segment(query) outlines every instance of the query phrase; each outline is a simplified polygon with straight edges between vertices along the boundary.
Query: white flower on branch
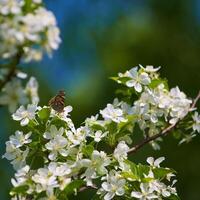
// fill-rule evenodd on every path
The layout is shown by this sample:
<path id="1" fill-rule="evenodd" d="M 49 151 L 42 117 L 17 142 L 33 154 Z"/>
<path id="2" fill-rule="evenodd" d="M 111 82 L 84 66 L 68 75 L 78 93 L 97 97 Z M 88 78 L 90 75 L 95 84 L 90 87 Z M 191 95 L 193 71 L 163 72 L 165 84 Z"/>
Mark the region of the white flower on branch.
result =
<path id="1" fill-rule="evenodd" d="M 132 191 L 131 193 L 131 197 L 133 197 L 141 200 L 145 200 L 158 199 L 159 197 L 158 195 L 154 194 L 152 189 L 150 187 L 149 189 L 149 184 L 147 183 L 141 183 L 140 186 L 141 192 L 136 191 Z"/>
<path id="2" fill-rule="evenodd" d="M 176 123 L 179 119 L 183 119 L 188 113 L 190 109 L 190 104 L 191 106 L 192 101 L 186 98 L 186 96 L 183 92 L 182 93 L 178 87 L 171 89 L 169 94 L 171 98 L 170 109 L 170 115 L 172 118 L 169 122 L 172 124 Z"/>
<path id="3" fill-rule="evenodd" d="M 163 157 L 161 157 L 155 160 L 153 157 L 149 157 L 147 158 L 147 162 L 151 167 L 155 168 L 159 168 L 160 167 L 160 163 L 164 161 L 166 159 Z"/>
<path id="4" fill-rule="evenodd" d="M 25 166 L 24 167 L 19 169 L 15 174 L 15 180 L 13 177 L 11 180 L 12 185 L 15 187 L 21 186 L 21 185 L 25 184 L 28 178 L 27 176 L 30 169 L 30 166 L 27 165 Z"/>
<path id="5" fill-rule="evenodd" d="M 37 170 L 37 173 L 32 176 L 32 180 L 37 184 L 36 189 L 37 192 L 39 193 L 43 191 L 45 191 L 49 197 L 50 196 L 53 195 L 53 190 L 59 186 L 58 183 L 57 178 L 55 174 L 54 168 L 54 164 L 50 163 L 48 167 L 46 168 L 41 168 Z"/>
<path id="6" fill-rule="evenodd" d="M 6 5 L 5 6 L 0 2 L 0 14 L 3 8 L 4 13 L 14 12 L 12 17 L 3 15 L 1 19 L 0 30 L 0 37 L 2 44 L 0 50 L 0 54 L 2 58 L 9 58 L 17 55 L 18 47 L 21 46 L 23 51 L 23 59 L 28 62 L 32 60 L 41 60 L 44 51 L 51 55 L 52 51 L 57 49 L 61 41 L 60 36 L 60 32 L 56 24 L 56 20 L 52 12 L 47 10 L 40 5 L 28 13 L 22 15 L 21 11 L 21 7 L 15 7 L 19 4 L 17 0 L 13 1 L 14 0 L 4 0 Z M 36 3 L 40 3 L 40 1 L 36 1 Z M 19 12 L 15 12 L 18 10 Z"/>
<path id="7" fill-rule="evenodd" d="M 131 80 L 127 81 L 126 84 L 128 87 L 134 87 L 135 90 L 140 93 L 141 91 L 142 93 L 142 87 L 143 85 L 147 85 L 150 84 L 151 80 L 146 72 L 139 73 L 137 67 L 133 68 L 125 73 L 125 76 L 131 78 Z"/>
<path id="8" fill-rule="evenodd" d="M 15 170 L 17 170 L 25 166 L 26 164 L 26 159 L 29 152 L 29 148 L 27 146 L 26 150 L 23 151 L 16 147 L 11 141 L 7 141 L 6 144 L 6 153 L 1 157 L 3 158 L 7 158 L 5 159 L 11 160 L 11 164 L 12 164 Z"/>
<path id="9" fill-rule="evenodd" d="M 192 125 L 193 130 L 198 132 L 199 134 L 200 132 L 200 114 L 199 116 L 198 112 L 195 112 L 193 116 L 192 117 L 194 121 L 193 126 Z"/>
<path id="10" fill-rule="evenodd" d="M 51 160 L 55 160 L 57 158 L 58 154 L 58 153 L 63 156 L 65 157 L 69 154 L 68 153 L 67 149 L 65 149 L 68 143 L 67 139 L 64 137 L 60 135 L 56 135 L 55 137 L 46 144 L 45 143 L 46 150 L 47 148 L 50 152 L 51 151 L 48 157 Z"/>
<path id="11" fill-rule="evenodd" d="M 62 127 L 61 126 L 58 130 L 57 127 L 55 125 L 51 125 L 49 131 L 45 132 L 43 136 L 44 138 L 49 140 L 53 139 L 57 136 L 62 136 L 64 132 L 64 128 Z"/>
<path id="12" fill-rule="evenodd" d="M 26 87 L 25 90 L 28 96 L 30 97 L 32 104 L 36 104 L 36 106 L 39 102 L 38 89 L 38 83 L 35 77 L 31 77 L 27 84 L 26 83 Z"/>
<path id="13" fill-rule="evenodd" d="M 86 137 L 89 133 L 89 129 L 86 127 L 81 127 L 76 130 L 68 131 L 67 130 L 66 135 L 69 141 L 71 146 L 73 147 L 81 144 L 86 140 Z"/>
<path id="14" fill-rule="evenodd" d="M 30 132 L 25 135 L 24 135 L 22 131 L 17 131 L 16 130 L 15 135 L 10 136 L 10 139 L 9 137 L 11 144 L 12 144 L 17 148 L 21 147 L 25 144 L 27 144 L 31 142 L 33 140 L 29 139 L 31 135 L 31 132 Z"/>
<path id="15" fill-rule="evenodd" d="M 99 142 L 105 137 L 107 136 L 108 132 L 109 131 L 104 132 L 104 133 L 100 130 L 96 131 L 93 133 L 88 135 L 93 138 L 94 138 L 94 141 L 98 143 Z"/>
<path id="16" fill-rule="evenodd" d="M 125 161 L 123 160 L 127 159 L 127 157 L 129 149 L 128 145 L 124 142 L 126 141 L 120 141 L 114 151 L 114 152 L 113 156 L 117 159 L 119 163 Z"/>
<path id="17" fill-rule="evenodd" d="M 173 180 L 172 186 L 168 186 L 164 183 L 154 177 L 154 173 L 150 170 L 148 175 L 145 175 L 145 178 L 149 178 L 150 182 L 149 180 L 148 185 L 149 189 L 153 192 L 154 191 L 159 196 L 168 197 L 172 195 L 170 194 L 176 194 L 176 189 L 172 187 L 174 183 L 174 182 Z M 174 176 L 174 174 L 170 173 L 168 173 L 167 176 L 168 176 L 167 178 Z"/>
<path id="18" fill-rule="evenodd" d="M 42 3 L 42 0 L 33 0 L 34 3 L 38 4 Z"/>
<path id="19" fill-rule="evenodd" d="M 101 151 L 99 152 L 96 150 L 94 150 L 91 156 L 91 160 L 89 159 L 84 159 L 80 160 L 80 163 L 82 167 L 86 167 L 87 168 L 85 172 L 80 176 L 86 178 L 84 179 L 87 183 L 88 186 L 92 186 L 93 185 L 92 180 L 93 179 L 97 178 L 99 175 L 103 175 L 107 173 L 106 165 L 107 166 L 109 165 L 111 161 L 110 160 L 107 156 L 105 152 Z"/>
<path id="20" fill-rule="evenodd" d="M 123 196 L 125 193 L 125 188 L 126 181 L 120 174 L 120 173 L 114 170 L 111 170 L 107 176 L 102 178 L 103 180 L 107 180 L 106 181 L 102 183 L 101 187 L 102 187 L 97 193 L 101 194 L 105 194 L 104 199 L 104 200 L 108 200 L 113 199 L 113 198 L 115 195 L 119 196 Z"/>
<path id="21" fill-rule="evenodd" d="M 14 78 L 14 79 L 7 83 L 3 89 L 3 93 L 0 97 L 0 105 L 8 105 L 9 110 L 12 114 L 15 110 L 16 111 L 18 104 L 22 104 L 22 105 L 27 103 L 28 101 L 28 100 L 25 93 L 24 89 L 22 88 L 21 81 L 18 79 Z"/>
<path id="22" fill-rule="evenodd" d="M 160 70 L 161 67 L 154 68 L 152 65 L 148 65 L 145 67 L 141 66 L 143 65 L 138 65 L 143 69 L 145 70 L 143 71 L 150 73 L 154 73 Z"/>
<path id="23" fill-rule="evenodd" d="M 128 121 L 126 120 L 128 119 L 125 119 L 123 115 L 123 111 L 119 108 L 113 108 L 115 107 L 111 104 L 107 104 L 107 106 L 104 110 L 100 110 L 100 113 L 105 120 L 111 120 L 117 123 L 124 122 Z"/>
<path id="24" fill-rule="evenodd" d="M 33 104 L 29 104 L 27 107 L 27 108 L 26 110 L 24 106 L 20 106 L 20 107 L 12 116 L 13 119 L 17 121 L 22 121 L 20 122 L 21 126 L 26 126 L 29 122 L 29 121 L 34 119 L 35 117 L 35 113 L 37 109 L 37 106 Z"/>
<path id="25" fill-rule="evenodd" d="M 21 8 L 23 4 L 23 1 L 19 0 L 1 0 L 0 5 L 0 13 L 3 15 L 15 14 L 19 14 L 21 12 Z"/>

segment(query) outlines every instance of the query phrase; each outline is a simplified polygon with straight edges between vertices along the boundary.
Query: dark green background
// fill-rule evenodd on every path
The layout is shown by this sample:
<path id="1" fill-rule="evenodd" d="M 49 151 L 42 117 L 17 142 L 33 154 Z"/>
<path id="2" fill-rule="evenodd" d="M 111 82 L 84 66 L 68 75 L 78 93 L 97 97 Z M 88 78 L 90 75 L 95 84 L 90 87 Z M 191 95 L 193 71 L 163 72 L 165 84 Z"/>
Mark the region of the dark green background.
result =
<path id="1" fill-rule="evenodd" d="M 65 89 L 67 96 L 67 104 L 73 105 L 72 117 L 77 127 L 86 117 L 96 113 L 114 98 L 114 92 L 117 85 L 107 78 L 139 64 L 146 65 L 162 66 L 161 75 L 167 78 L 171 87 L 178 85 L 189 97 L 195 97 L 200 87 L 200 2 L 196 0 L 102 0 L 50 0 L 46 1 L 47 7 L 54 12 L 58 20 L 58 24 L 61 29 L 61 35 L 63 42 L 60 48 L 54 55 L 52 59 L 45 57 L 41 63 L 32 63 L 24 66 L 23 70 L 36 76 L 40 83 L 40 89 L 41 105 L 47 104 L 48 100 L 60 89 Z M 191 143 L 178 146 L 176 141 L 169 136 L 162 142 L 162 151 L 153 151 L 150 147 L 146 147 L 135 155 L 130 159 L 140 162 L 145 162 L 146 157 L 151 156 L 165 156 L 166 160 L 163 165 L 173 168 L 178 172 L 177 175 L 178 180 L 177 187 L 182 200 L 200 200 L 200 137 L 196 137 Z M 0 128 L 1 132 L 0 143 L 0 153 L 3 154 L 5 150 L 5 142 L 17 127 L 12 121 L 10 116 L 5 108 L 1 108 L 0 113 L 1 119 Z M 0 160 L 0 200 L 10 199 L 7 196 L 10 186 L 10 179 L 13 174 L 12 168 L 7 160 Z M 85 199 L 89 199 L 89 194 L 85 193 Z M 84 199 L 80 195 L 77 199 Z"/>

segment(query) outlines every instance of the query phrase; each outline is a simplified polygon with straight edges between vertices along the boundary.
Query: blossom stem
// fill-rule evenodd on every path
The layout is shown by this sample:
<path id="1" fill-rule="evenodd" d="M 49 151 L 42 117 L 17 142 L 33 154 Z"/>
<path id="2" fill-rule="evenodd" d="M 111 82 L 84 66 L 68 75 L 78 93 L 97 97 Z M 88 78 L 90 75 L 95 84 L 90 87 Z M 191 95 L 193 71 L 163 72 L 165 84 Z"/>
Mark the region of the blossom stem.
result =
<path id="1" fill-rule="evenodd" d="M 4 80 L 0 82 L 0 92 L 2 89 L 6 84 L 6 83 L 10 81 L 13 76 L 15 76 L 16 69 L 17 65 L 21 62 L 20 61 L 22 54 L 20 50 L 17 55 L 15 57 L 12 62 L 7 65 L 8 66 L 5 66 L 10 68 L 7 75 L 6 76 Z"/>
<path id="2" fill-rule="evenodd" d="M 98 187 L 94 185 L 92 186 L 84 186 L 79 189 L 79 192 L 82 192 L 88 189 L 96 189 L 94 190 L 98 189 Z"/>
<path id="3" fill-rule="evenodd" d="M 196 98 L 195 98 L 191 107 L 191 109 L 193 109 L 197 106 L 196 105 L 200 98 L 200 90 L 199 92 Z"/>
<path id="4" fill-rule="evenodd" d="M 137 151 L 145 145 L 154 140 L 160 137 L 168 135 L 177 125 L 180 121 L 180 120 L 174 124 L 170 125 L 159 133 L 150 137 L 146 138 L 137 144 L 133 147 L 129 149 L 128 153 L 129 155 L 132 154 L 136 153 Z M 190 110 L 193 110 L 196 106 L 196 105 L 200 98 L 200 90 L 198 94 L 199 95 L 197 95 L 192 104 L 190 108 Z"/>

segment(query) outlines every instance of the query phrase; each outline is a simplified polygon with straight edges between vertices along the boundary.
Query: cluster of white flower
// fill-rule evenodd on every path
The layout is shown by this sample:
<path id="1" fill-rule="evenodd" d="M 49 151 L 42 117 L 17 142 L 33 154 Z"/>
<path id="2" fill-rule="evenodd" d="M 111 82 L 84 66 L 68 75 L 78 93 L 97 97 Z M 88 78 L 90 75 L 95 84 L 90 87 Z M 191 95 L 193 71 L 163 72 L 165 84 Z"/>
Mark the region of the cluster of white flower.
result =
<path id="1" fill-rule="evenodd" d="M 31 103 L 35 105 L 37 105 L 39 101 L 38 92 L 38 83 L 35 77 L 31 77 L 24 88 L 23 88 L 22 84 L 22 80 L 17 77 L 15 77 L 5 85 L 6 86 L 2 89 L 2 93 L 0 96 L 0 105 L 7 105 L 9 110 L 11 113 L 15 112 L 18 106 L 19 105 L 25 105 L 29 103 Z M 24 110 L 26 109 L 22 106 L 21 106 L 20 110 Z"/>
<path id="2" fill-rule="evenodd" d="M 164 125 L 170 124 L 174 125 L 180 120 L 184 119 L 191 110 L 192 100 L 188 99 L 186 95 L 177 87 L 170 89 L 168 87 L 166 80 L 160 78 L 157 72 L 160 68 L 154 68 L 151 66 L 144 67 L 140 65 L 140 69 L 137 67 L 132 68 L 130 71 L 126 71 L 124 74 L 120 73 L 118 77 L 112 78 L 119 83 L 124 85 L 128 87 L 129 93 L 136 95 L 138 100 L 135 100 L 132 106 L 129 102 L 128 107 L 126 102 L 122 102 L 117 104 L 117 106 L 115 102 L 102 112 L 101 113 L 105 119 L 110 117 L 114 121 L 118 123 L 120 122 L 119 120 L 124 121 L 128 120 L 130 115 L 135 115 L 134 119 L 139 125 L 141 129 L 148 137 L 157 134 L 162 130 Z M 199 124 L 198 113 L 196 113 L 193 118 L 193 130 L 199 132 Z M 152 146 L 156 148 L 160 148 L 155 142 L 152 142 Z M 186 137 L 189 138 L 194 137 L 193 133 Z M 110 108 L 115 107 L 115 112 Z M 108 110 L 108 108 L 110 112 L 104 112 Z"/>
<path id="3" fill-rule="evenodd" d="M 17 55 L 20 49 L 22 53 L 24 60 L 28 62 L 32 60 L 41 60 L 43 52 L 45 51 L 51 54 L 52 50 L 57 49 L 61 40 L 59 34 L 59 30 L 56 24 L 56 20 L 52 12 L 45 9 L 42 5 L 42 0 L 27 1 L 25 0 L 4 0 L 0 2 L 0 38 L 1 42 L 0 53 L 0 57 L 5 59 L 13 57 Z"/>
<path id="4" fill-rule="evenodd" d="M 153 199 L 160 199 L 169 197 L 174 195 L 175 196 L 177 195 L 175 186 L 176 180 L 173 181 L 171 185 L 166 185 L 161 179 L 155 178 L 156 170 L 159 170 L 160 166 L 159 164 L 163 161 L 163 157 L 156 159 L 155 162 L 151 162 L 154 160 L 152 157 L 148 157 L 146 161 L 150 164 L 150 168 L 146 166 L 148 170 L 148 174 L 143 173 L 143 177 L 140 177 L 140 180 L 138 180 L 137 174 L 133 174 L 133 171 L 131 171 L 131 167 L 127 163 L 126 166 L 126 170 L 123 169 L 120 171 L 111 170 L 106 176 L 101 179 L 102 181 L 107 180 L 106 181 L 102 183 L 101 187 L 98 191 L 97 193 L 101 195 L 106 200 L 114 199 L 112 198 L 115 196 L 123 196 L 126 192 L 126 186 L 129 185 L 129 190 L 131 190 L 131 193 L 126 196 L 130 195 L 130 196 L 135 198 L 136 199 L 144 200 Z M 168 181 L 170 181 L 171 177 L 176 176 L 167 168 L 162 168 L 162 170 L 165 170 L 165 175 L 162 177 L 164 178 Z M 139 171 L 141 166 L 141 165 L 137 166 Z M 124 176 L 126 173 L 129 177 Z"/>
<path id="5" fill-rule="evenodd" d="M 172 195 L 176 195 L 176 189 L 173 185 L 177 182 L 174 179 L 171 185 L 167 185 L 159 180 L 155 178 L 155 173 L 154 175 L 153 169 L 160 168 L 160 164 L 164 159 L 163 157 L 159 158 L 154 161 L 155 160 L 151 157 L 150 157 L 146 159 L 148 160 L 147 161 L 150 165 L 150 169 L 148 175 L 144 175 L 144 177 L 148 179 L 149 177 L 149 181 L 147 182 L 140 183 L 140 191 L 133 191 L 131 192 L 131 196 L 137 199 L 142 199 L 146 200 L 151 199 L 161 199 L 169 197 Z M 171 172 L 170 172 L 166 174 L 166 180 L 169 181 L 170 181 L 171 177 L 176 176 Z"/>
<path id="6" fill-rule="evenodd" d="M 136 176 L 131 168 L 131 164 L 127 162 L 129 148 L 125 141 L 120 141 L 110 156 L 105 151 L 94 149 L 93 143 L 98 143 L 106 139 L 107 134 L 111 131 L 103 129 L 103 124 L 115 122 L 116 123 L 126 123 L 126 121 L 118 121 L 112 120 L 108 122 L 107 117 L 104 122 L 94 117 L 86 120 L 85 126 L 82 126 L 76 129 L 69 117 L 69 112 L 73 109 L 69 106 L 66 106 L 63 113 L 58 113 L 48 107 L 38 107 L 34 104 L 29 104 L 26 110 L 22 105 L 12 116 L 14 120 L 19 121 L 22 127 L 24 126 L 33 131 L 25 134 L 21 131 L 16 131 L 15 135 L 10 136 L 10 140 L 6 143 L 6 152 L 3 157 L 9 159 L 17 171 L 15 177 L 12 181 L 14 188 L 10 194 L 13 195 L 13 199 L 17 199 L 30 198 L 34 199 L 40 197 L 46 199 L 59 199 L 59 195 L 66 193 L 64 189 L 74 182 L 79 181 L 88 187 L 97 187 L 94 180 L 101 180 L 97 194 L 101 197 L 106 200 L 112 199 L 116 196 L 128 195 L 136 198 L 144 194 L 143 188 L 147 183 L 143 183 L 142 178 L 145 178 L 142 172 L 142 177 Z M 176 195 L 175 190 L 172 190 L 171 186 L 167 186 L 159 179 L 153 176 L 154 169 L 159 170 L 159 164 L 162 160 L 162 157 L 159 161 L 151 162 L 148 168 L 151 172 L 147 177 L 151 176 L 148 187 L 151 187 L 148 191 L 155 195 L 168 197 L 172 195 Z M 127 187 L 135 184 L 140 184 L 141 191 L 135 191 L 133 186 L 133 191 L 127 190 Z M 37 164 L 39 158 L 41 161 L 41 166 L 35 169 L 35 163 Z M 171 173 L 171 170 L 166 169 L 165 177 Z M 25 188 L 17 194 L 17 188 Z M 94 123 L 99 129 L 93 127 Z M 119 103 L 115 99 L 115 105 Z"/>
<path id="7" fill-rule="evenodd" d="M 66 106 L 62 112 L 58 112 L 50 107 L 46 106 L 41 107 L 37 105 L 38 100 L 37 93 L 37 85 L 33 80 L 28 83 L 25 91 L 28 92 L 32 100 L 32 104 L 26 106 L 20 106 L 12 116 L 15 121 L 19 121 L 22 128 L 29 132 L 25 134 L 21 131 L 17 131 L 6 144 L 6 152 L 3 157 L 8 159 L 17 171 L 15 177 L 12 181 L 14 188 L 11 192 L 13 199 L 62 199 L 62 196 L 67 196 L 66 191 L 72 187 L 72 192 L 82 190 L 81 186 L 95 188 L 101 199 L 109 200 L 119 196 L 143 200 L 154 199 L 177 199 L 177 194 L 174 185 L 176 181 L 170 181 L 174 175 L 174 171 L 168 168 L 161 168 L 160 163 L 165 159 L 162 157 L 155 160 L 151 157 L 147 158 L 148 165 L 136 164 L 128 160 L 128 155 L 131 150 L 129 146 L 132 142 L 135 124 L 138 123 L 140 128 L 145 132 L 148 130 L 146 137 L 149 137 L 160 132 L 171 124 L 174 125 L 188 116 L 189 128 L 199 132 L 200 130 L 200 118 L 197 112 L 192 115 L 187 115 L 190 111 L 192 101 L 187 98 L 185 94 L 178 89 L 178 87 L 169 90 L 157 73 L 158 69 L 149 66 L 136 71 L 137 67 L 131 71 L 133 79 L 133 70 L 141 80 L 144 76 L 146 81 L 140 82 L 130 87 L 130 81 L 128 86 L 126 82 L 130 80 L 129 71 L 115 79 L 120 83 L 126 85 L 137 98 L 134 102 L 114 100 L 113 104 L 109 104 L 96 115 L 86 119 L 84 124 L 77 129 L 70 118 L 71 106 Z M 109 146 L 108 150 L 102 150 L 100 143 Z M 135 88 L 137 84 L 140 84 L 142 89 L 139 93 Z M 128 80 L 125 75 L 129 74 Z"/>
<path id="8" fill-rule="evenodd" d="M 151 82 L 151 78 L 156 78 L 156 76 L 155 72 L 157 72 L 160 68 L 161 67 L 155 68 L 152 67 L 154 66 L 148 66 L 145 68 L 143 68 L 140 64 L 140 68 L 144 70 L 140 71 L 138 71 L 138 67 L 135 67 L 130 70 L 125 72 L 124 74 L 122 73 L 120 73 L 118 74 L 120 78 L 126 78 L 125 85 L 129 87 L 134 87 L 135 91 L 139 93 L 141 93 L 144 87 L 145 86 L 149 85 Z M 122 83 L 122 82 L 119 78 L 118 83 Z"/>
<path id="9" fill-rule="evenodd" d="M 10 140 L 6 142 L 6 153 L 2 156 L 4 157 L 8 159 L 8 160 L 12 160 L 11 164 L 13 165 L 14 169 L 18 170 L 19 169 L 20 169 L 26 165 L 26 159 L 29 152 L 29 149 L 26 145 L 26 148 L 24 148 L 24 145 L 29 143 L 33 140 L 30 139 L 31 133 L 32 132 L 30 132 L 25 135 L 24 135 L 22 131 L 17 131 L 16 130 L 15 135 L 10 136 Z"/>
<path id="10" fill-rule="evenodd" d="M 138 121 L 139 124 L 141 129 L 143 130 L 147 128 L 150 128 L 150 133 L 157 132 L 155 128 L 157 123 L 158 124 L 159 124 L 161 119 L 168 123 L 173 124 L 177 123 L 178 120 L 182 119 L 187 115 L 190 110 L 190 108 L 192 101 L 186 98 L 186 95 L 182 92 L 180 91 L 178 87 L 174 88 L 172 88 L 169 92 L 166 88 L 165 90 L 164 84 L 161 84 L 157 87 L 153 89 L 147 88 L 144 91 L 141 95 L 139 100 L 134 102 L 133 113 L 134 113 L 139 116 Z"/>

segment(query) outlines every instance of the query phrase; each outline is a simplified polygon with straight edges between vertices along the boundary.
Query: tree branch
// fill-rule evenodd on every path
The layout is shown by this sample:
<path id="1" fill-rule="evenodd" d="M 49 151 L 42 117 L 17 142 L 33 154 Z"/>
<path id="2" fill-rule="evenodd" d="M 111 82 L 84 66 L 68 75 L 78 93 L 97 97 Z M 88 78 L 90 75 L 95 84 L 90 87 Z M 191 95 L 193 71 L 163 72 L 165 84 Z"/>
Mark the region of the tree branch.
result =
<path id="1" fill-rule="evenodd" d="M 84 186 L 79 189 L 79 192 L 82 192 L 88 189 L 93 189 L 97 190 L 99 188 L 95 185 L 91 186 Z"/>
<path id="2" fill-rule="evenodd" d="M 147 138 L 143 140 L 130 149 L 129 148 L 128 154 L 132 154 L 135 153 L 142 147 L 146 144 L 147 144 L 152 141 L 160 137 L 165 136 L 171 132 L 177 125 L 180 121 L 179 119 L 179 121 L 172 125 L 170 125 L 159 133 L 150 137 Z M 196 106 L 196 105 L 200 98 L 200 90 L 197 96 L 194 100 L 191 106 L 190 110 L 192 111 Z"/>
<path id="3" fill-rule="evenodd" d="M 13 76 L 15 76 L 16 69 L 17 65 L 21 62 L 20 61 L 22 55 L 21 50 L 20 50 L 11 63 L 6 66 L 9 68 L 10 68 L 7 75 L 6 76 L 4 80 L 0 82 L 0 92 L 2 89 L 6 84 L 6 83 L 10 81 Z"/>
<path id="4" fill-rule="evenodd" d="M 195 98 L 191 107 L 191 109 L 193 109 L 197 106 L 196 105 L 200 98 L 200 90 L 199 92 L 196 98 Z"/>

